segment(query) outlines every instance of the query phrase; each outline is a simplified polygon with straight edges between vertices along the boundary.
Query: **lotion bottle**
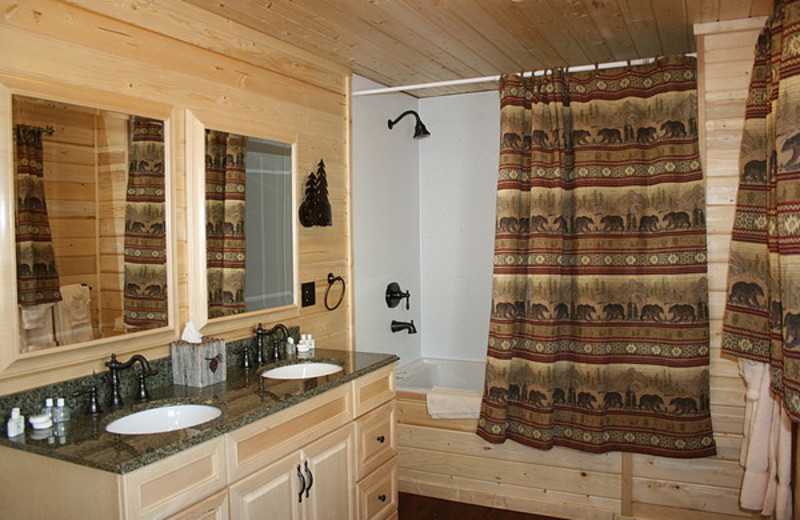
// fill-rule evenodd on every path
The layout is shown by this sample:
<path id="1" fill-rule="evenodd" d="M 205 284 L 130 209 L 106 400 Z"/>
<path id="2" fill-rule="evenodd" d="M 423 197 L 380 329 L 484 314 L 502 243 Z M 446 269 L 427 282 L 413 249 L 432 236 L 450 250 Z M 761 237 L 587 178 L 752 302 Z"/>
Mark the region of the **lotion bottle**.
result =
<path id="1" fill-rule="evenodd" d="M 21 415 L 19 408 L 12 408 L 11 415 L 7 423 L 7 433 L 9 438 L 17 437 L 23 434 L 25 429 L 24 422 L 24 416 Z"/>

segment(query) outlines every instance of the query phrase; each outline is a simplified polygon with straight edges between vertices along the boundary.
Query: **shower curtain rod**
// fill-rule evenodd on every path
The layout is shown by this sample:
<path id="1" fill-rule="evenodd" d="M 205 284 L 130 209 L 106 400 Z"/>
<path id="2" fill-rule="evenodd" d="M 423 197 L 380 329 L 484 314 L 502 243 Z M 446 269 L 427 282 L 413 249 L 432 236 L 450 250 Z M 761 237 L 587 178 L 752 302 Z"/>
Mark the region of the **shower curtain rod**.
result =
<path id="1" fill-rule="evenodd" d="M 353 92 L 351 96 L 362 96 L 434 88 L 499 81 L 501 77 L 499 74 L 495 76 L 489 76 L 450 80 L 393 87 L 385 87 L 374 89 Z M 646 58 L 642 59 L 630 60 L 568 67 L 567 72 L 582 72 L 597 69 L 605 69 L 625 66 L 628 65 L 641 65 L 654 62 L 657 58 Z M 543 75 L 553 68 L 548 69 L 543 69 L 524 73 L 523 77 L 539 76 Z M 697 52 L 684 54 L 685 56 L 696 57 Z"/>

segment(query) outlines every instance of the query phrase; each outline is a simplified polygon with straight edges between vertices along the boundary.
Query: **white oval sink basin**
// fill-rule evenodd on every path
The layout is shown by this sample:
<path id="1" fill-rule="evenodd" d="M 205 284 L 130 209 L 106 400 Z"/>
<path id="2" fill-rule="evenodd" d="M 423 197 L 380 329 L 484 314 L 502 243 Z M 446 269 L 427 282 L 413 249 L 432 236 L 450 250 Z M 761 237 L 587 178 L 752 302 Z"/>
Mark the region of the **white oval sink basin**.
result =
<path id="1" fill-rule="evenodd" d="M 111 433 L 126 435 L 137 435 L 163 433 L 195 426 L 213 420 L 221 415 L 221 410 L 217 407 L 206 405 L 199 405 L 184 404 L 180 405 L 172 405 L 149 409 L 130 414 L 113 421 L 106 426 L 106 430 Z"/>
<path id="2" fill-rule="evenodd" d="M 262 377 L 274 379 L 304 379 L 324 376 L 336 373 L 342 370 L 341 366 L 335 364 L 318 362 L 308 362 L 306 363 L 300 363 L 273 368 L 262 373 Z"/>

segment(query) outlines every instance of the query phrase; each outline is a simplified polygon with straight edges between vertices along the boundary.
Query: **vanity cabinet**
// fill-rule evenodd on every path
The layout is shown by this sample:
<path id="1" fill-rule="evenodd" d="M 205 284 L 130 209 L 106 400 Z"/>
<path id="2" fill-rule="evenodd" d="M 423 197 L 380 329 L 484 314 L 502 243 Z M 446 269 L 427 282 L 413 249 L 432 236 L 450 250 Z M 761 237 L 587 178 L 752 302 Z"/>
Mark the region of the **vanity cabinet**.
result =
<path id="1" fill-rule="evenodd" d="M 59 518 L 101 518 L 109 520 L 246 520 L 253 519 L 298 520 L 384 520 L 392 518 L 397 509 L 396 445 L 395 436 L 394 368 L 389 365 L 241 427 L 126 474 L 118 474 L 6 447 L 0 447 L 2 464 L 15 470 L 0 473 L 0 488 L 6 497 L 31 497 L 31 482 L 39 489 L 48 489 L 48 500 L 0 500 L 0 518 L 24 518 L 28 520 Z"/>

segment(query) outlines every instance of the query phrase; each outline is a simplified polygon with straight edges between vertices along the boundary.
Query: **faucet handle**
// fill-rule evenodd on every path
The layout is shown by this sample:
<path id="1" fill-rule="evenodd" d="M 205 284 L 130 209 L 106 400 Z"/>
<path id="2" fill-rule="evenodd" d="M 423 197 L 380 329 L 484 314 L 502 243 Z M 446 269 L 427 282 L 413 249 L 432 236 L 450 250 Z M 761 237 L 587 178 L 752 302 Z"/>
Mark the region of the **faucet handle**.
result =
<path id="1" fill-rule="evenodd" d="M 79 391 L 74 392 L 72 395 L 73 397 L 77 397 L 84 394 L 88 394 L 89 398 L 86 409 L 86 415 L 99 415 L 102 411 L 99 405 L 97 394 L 97 386 L 91 386 Z"/>

